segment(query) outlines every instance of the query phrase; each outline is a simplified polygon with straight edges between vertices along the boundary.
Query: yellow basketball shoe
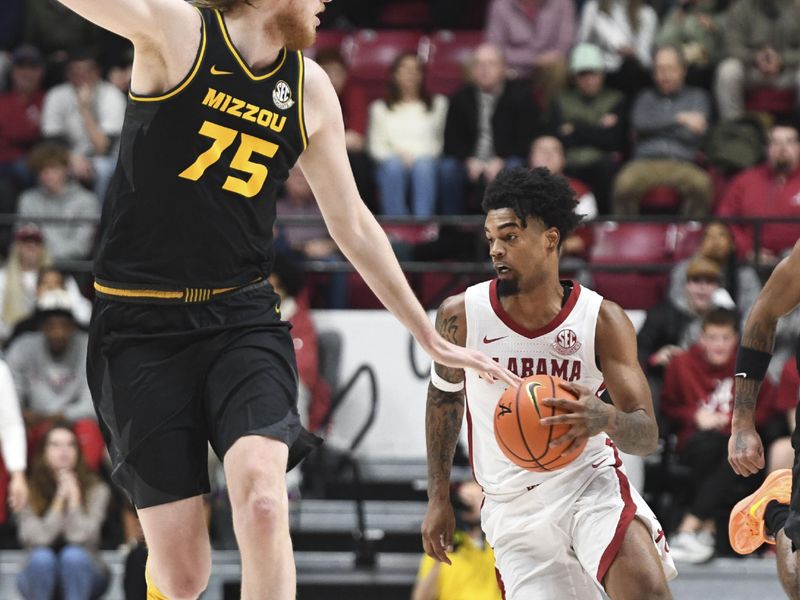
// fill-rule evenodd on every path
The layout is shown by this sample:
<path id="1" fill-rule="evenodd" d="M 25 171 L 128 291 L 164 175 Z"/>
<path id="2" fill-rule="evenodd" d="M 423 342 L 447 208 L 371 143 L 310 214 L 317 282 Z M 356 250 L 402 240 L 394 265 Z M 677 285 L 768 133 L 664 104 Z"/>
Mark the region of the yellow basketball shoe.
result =
<path id="1" fill-rule="evenodd" d="M 775 544 L 774 537 L 768 534 L 765 527 L 764 515 L 767 505 L 773 500 L 788 505 L 790 501 L 792 478 L 792 473 L 790 469 L 780 469 L 769 474 L 762 485 L 752 494 L 738 502 L 732 510 L 729 521 L 729 537 L 732 548 L 739 554 L 749 554 L 757 549 L 764 543 Z"/>

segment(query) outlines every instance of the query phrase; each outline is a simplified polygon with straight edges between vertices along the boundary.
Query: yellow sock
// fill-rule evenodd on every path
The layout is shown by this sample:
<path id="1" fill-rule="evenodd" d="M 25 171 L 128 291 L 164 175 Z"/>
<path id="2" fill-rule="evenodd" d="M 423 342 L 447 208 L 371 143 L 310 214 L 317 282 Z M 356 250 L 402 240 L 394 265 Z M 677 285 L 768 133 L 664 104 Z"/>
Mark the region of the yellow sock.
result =
<path id="1" fill-rule="evenodd" d="M 147 587 L 147 600 L 169 600 L 156 586 L 150 577 L 146 567 L 145 575 Z"/>

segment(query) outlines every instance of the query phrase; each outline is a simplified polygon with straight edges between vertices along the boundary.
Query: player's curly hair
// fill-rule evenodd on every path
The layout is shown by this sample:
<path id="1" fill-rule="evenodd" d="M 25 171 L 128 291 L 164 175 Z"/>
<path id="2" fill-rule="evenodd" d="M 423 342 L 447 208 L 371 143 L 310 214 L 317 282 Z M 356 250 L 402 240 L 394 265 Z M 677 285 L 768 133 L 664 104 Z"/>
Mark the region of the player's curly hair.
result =
<path id="1" fill-rule="evenodd" d="M 541 220 L 547 228 L 554 227 L 558 229 L 560 235 L 559 246 L 566 238 L 582 221 L 582 216 L 576 214 L 577 199 L 567 180 L 560 175 L 551 173 L 547 168 L 539 167 L 530 170 L 523 167 L 500 171 L 493 182 L 487 187 L 482 203 L 482 210 L 487 213 L 493 209 L 511 208 L 526 228 L 528 216 Z"/>

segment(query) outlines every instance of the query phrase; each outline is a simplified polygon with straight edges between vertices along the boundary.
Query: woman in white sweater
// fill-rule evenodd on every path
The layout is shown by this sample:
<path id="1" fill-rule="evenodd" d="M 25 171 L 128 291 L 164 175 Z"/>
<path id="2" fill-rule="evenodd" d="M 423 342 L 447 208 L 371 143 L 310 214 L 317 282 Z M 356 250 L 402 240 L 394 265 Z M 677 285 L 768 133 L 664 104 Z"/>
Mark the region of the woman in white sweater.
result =
<path id="1" fill-rule="evenodd" d="M 368 139 L 368 152 L 376 164 L 376 175 L 383 215 L 409 215 L 406 190 L 410 187 L 411 214 L 418 216 L 431 216 L 435 213 L 438 158 L 442 150 L 447 101 L 443 96 L 430 97 L 425 89 L 423 68 L 415 53 L 404 53 L 399 55 L 392 65 L 387 99 L 374 101 L 370 107 Z"/>
<path id="2" fill-rule="evenodd" d="M 581 43 L 591 43 L 596 45 L 602 50 L 608 84 L 624 92 L 630 101 L 639 90 L 649 84 L 653 45 L 658 23 L 657 13 L 644 0 L 589 0 L 583 5 L 576 42 Z"/>

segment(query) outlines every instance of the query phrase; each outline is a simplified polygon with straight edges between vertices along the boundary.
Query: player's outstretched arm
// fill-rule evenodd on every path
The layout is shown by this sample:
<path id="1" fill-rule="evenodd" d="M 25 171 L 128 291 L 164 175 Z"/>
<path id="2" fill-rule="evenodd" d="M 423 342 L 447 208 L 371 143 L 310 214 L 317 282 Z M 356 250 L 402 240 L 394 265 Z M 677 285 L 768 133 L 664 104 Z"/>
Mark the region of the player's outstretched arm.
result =
<path id="1" fill-rule="evenodd" d="M 432 366 L 431 381 L 428 386 L 426 412 L 426 434 L 428 477 L 428 507 L 422 526 L 423 547 L 428 555 L 439 561 L 449 563 L 446 552 L 452 549 L 452 539 L 455 526 L 455 518 L 449 497 L 451 468 L 463 418 L 465 404 L 464 383 L 464 370 L 444 366 L 434 362 Z M 466 344 L 466 326 L 464 294 L 446 299 L 437 312 L 436 327 L 438 334 L 451 343 L 461 346 Z"/>
<path id="2" fill-rule="evenodd" d="M 573 412 L 569 414 L 542 419 L 542 424 L 565 423 L 572 425 L 568 433 L 553 441 L 551 445 L 572 444 L 572 448 L 566 448 L 565 454 L 581 446 L 573 442 L 605 431 L 623 452 L 638 455 L 646 455 L 655 451 L 658 443 L 658 433 L 649 386 L 638 361 L 635 329 L 625 313 L 617 304 L 604 299 L 596 324 L 595 347 L 606 386 L 614 404 L 606 404 L 585 387 L 573 384 L 566 384 L 578 397 L 578 402 L 555 399 L 545 399 L 542 404 L 560 407 Z"/>
<path id="3" fill-rule="evenodd" d="M 346 154 L 343 120 L 338 99 L 327 76 L 315 62 L 306 59 L 305 114 L 309 140 L 308 148 L 298 161 L 314 193 L 330 234 L 346 257 L 356 268 L 378 298 L 410 331 L 432 358 L 442 365 L 458 368 L 471 368 L 488 380 L 501 379 L 514 386 L 520 380 L 481 352 L 457 346 L 443 338 L 436 332 L 408 284 L 385 234 L 358 194 Z"/>
<path id="4" fill-rule="evenodd" d="M 797 242 L 790 255 L 778 264 L 756 300 L 744 326 L 737 362 L 735 382 L 735 397 L 728 450 L 730 464 L 736 473 L 745 476 L 754 474 L 764 467 L 764 454 L 762 442 L 755 428 L 755 411 L 758 394 L 773 350 L 776 330 L 779 318 L 794 309 L 800 302 L 800 242 Z"/>

